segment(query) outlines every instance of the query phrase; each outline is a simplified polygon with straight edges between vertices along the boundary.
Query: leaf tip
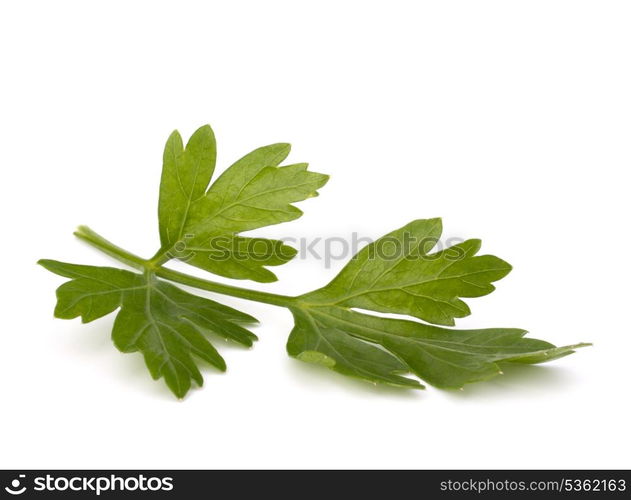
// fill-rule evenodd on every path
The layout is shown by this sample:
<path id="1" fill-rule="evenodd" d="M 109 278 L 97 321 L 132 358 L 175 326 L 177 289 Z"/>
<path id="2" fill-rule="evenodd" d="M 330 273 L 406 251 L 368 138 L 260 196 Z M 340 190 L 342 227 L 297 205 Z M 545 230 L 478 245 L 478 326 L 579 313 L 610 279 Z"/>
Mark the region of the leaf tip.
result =
<path id="1" fill-rule="evenodd" d="M 290 245 L 285 244 L 283 243 L 279 249 L 281 257 L 284 259 L 289 260 L 293 259 L 298 254 L 298 250 Z"/>
<path id="2" fill-rule="evenodd" d="M 415 234 L 417 231 L 430 232 L 438 237 L 442 234 L 443 229 L 442 218 L 438 217 L 426 219 L 416 219 L 405 225 L 400 229 L 407 230 Z"/>
<path id="3" fill-rule="evenodd" d="M 471 255 L 475 255 L 480 249 L 482 244 L 482 240 L 478 238 L 471 238 L 462 243 L 464 244 L 463 245 L 468 243 L 469 249 Z"/>
<path id="4" fill-rule="evenodd" d="M 174 129 L 170 134 L 168 139 L 171 140 L 177 139 L 181 139 L 181 135 L 177 129 Z"/>
<path id="5" fill-rule="evenodd" d="M 319 187 L 317 188 L 320 188 L 327 184 L 330 179 L 330 176 L 331 175 L 318 173 L 319 177 Z"/>
<path id="6" fill-rule="evenodd" d="M 209 124 L 205 124 L 201 126 L 192 134 L 192 136 L 199 135 L 214 135 L 212 128 Z"/>
<path id="7" fill-rule="evenodd" d="M 594 344 L 590 342 L 586 343 L 584 342 L 580 342 L 582 343 L 575 344 L 571 346 L 569 346 L 569 348 L 576 349 L 586 347 L 592 347 Z"/>
<path id="8" fill-rule="evenodd" d="M 250 278 L 254 281 L 261 283 L 272 283 L 278 281 L 278 277 L 272 272 L 267 269 L 263 268 L 261 268 L 261 272 L 259 276 L 254 277 Z"/>
<path id="9" fill-rule="evenodd" d="M 59 274 L 55 269 L 55 264 L 57 264 L 57 261 L 52 260 L 48 259 L 40 259 L 35 263 L 40 266 L 41 266 L 45 269 L 55 274 Z"/>

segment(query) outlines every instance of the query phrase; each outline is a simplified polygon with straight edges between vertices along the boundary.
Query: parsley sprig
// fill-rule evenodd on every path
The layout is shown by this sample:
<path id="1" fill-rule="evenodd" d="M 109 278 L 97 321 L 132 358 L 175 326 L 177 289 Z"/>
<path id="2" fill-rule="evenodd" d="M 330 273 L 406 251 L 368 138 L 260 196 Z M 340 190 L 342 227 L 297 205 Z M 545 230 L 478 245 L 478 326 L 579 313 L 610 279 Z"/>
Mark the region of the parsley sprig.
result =
<path id="1" fill-rule="evenodd" d="M 454 330 L 455 319 L 471 314 L 465 298 L 485 296 L 494 290 L 493 284 L 511 271 L 510 264 L 492 255 L 479 255 L 480 240 L 469 240 L 440 251 L 432 252 L 442 232 L 441 219 L 420 219 L 390 233 L 361 249 L 328 285 L 295 298 L 202 279 L 164 267 L 173 258 L 223 277 L 268 282 L 278 279 L 268 267 L 284 264 L 296 255 L 296 250 L 278 240 L 245 236 L 240 233 L 296 219 L 303 213 L 293 204 L 314 196 L 329 177 L 309 170 L 306 162 L 280 166 L 290 152 L 289 144 L 274 144 L 257 149 L 232 164 L 212 184 L 217 148 L 213 131 L 207 124 L 196 131 L 185 146 L 177 130 L 170 135 L 164 151 L 158 211 L 160 247 L 152 258 L 142 258 L 117 246 L 83 225 L 74 234 L 80 239 L 135 270 L 81 265 L 41 259 L 39 265 L 70 280 L 58 287 L 55 317 L 90 322 L 118 310 L 112 332 L 113 344 L 122 352 L 141 352 L 153 379 L 163 378 L 175 396 L 183 399 L 193 384 L 203 385 L 199 359 L 224 372 L 226 363 L 210 341 L 216 335 L 249 347 L 258 337 L 248 329 L 257 322 L 251 315 L 183 290 L 172 283 L 290 309 L 296 324 L 289 336 L 287 350 L 290 355 L 304 361 L 320 364 L 343 374 L 372 382 L 412 388 L 424 388 L 418 379 L 440 388 L 462 388 L 464 384 L 485 380 L 501 373 L 501 363 L 542 363 L 570 354 L 586 343 L 557 347 L 545 341 L 525 337 L 526 331 L 513 328 Z M 384 317 L 378 313 L 392 313 L 410 318 Z"/>

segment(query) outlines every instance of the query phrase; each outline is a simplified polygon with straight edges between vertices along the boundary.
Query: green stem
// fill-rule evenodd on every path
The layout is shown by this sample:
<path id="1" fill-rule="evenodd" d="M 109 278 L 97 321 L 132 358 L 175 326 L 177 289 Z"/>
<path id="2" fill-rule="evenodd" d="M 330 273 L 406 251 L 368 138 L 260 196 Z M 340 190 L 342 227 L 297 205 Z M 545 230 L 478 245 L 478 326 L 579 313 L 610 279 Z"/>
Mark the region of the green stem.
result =
<path id="1" fill-rule="evenodd" d="M 284 307 L 289 307 L 295 304 L 294 297 L 243 288 L 207 280 L 162 267 L 158 267 L 155 271 L 156 275 L 165 279 L 200 289 L 244 299 Z"/>
<path id="2" fill-rule="evenodd" d="M 155 267 L 159 267 L 163 265 L 171 259 L 170 254 L 172 248 L 160 248 L 156 254 L 148 261 L 151 265 Z"/>
<path id="3" fill-rule="evenodd" d="M 125 250 L 110 242 L 86 226 L 80 226 L 74 234 L 80 239 L 119 261 L 145 272 L 151 272 L 162 278 L 182 284 L 205 290 L 248 300 L 284 307 L 289 307 L 295 305 L 294 297 L 254 290 L 220 283 L 195 277 L 190 275 L 162 267 L 155 258 L 146 260 Z"/>
<path id="4" fill-rule="evenodd" d="M 143 271 L 147 268 L 147 263 L 144 259 L 121 248 L 107 240 L 86 226 L 79 226 L 74 233 L 75 236 L 119 261 Z"/>

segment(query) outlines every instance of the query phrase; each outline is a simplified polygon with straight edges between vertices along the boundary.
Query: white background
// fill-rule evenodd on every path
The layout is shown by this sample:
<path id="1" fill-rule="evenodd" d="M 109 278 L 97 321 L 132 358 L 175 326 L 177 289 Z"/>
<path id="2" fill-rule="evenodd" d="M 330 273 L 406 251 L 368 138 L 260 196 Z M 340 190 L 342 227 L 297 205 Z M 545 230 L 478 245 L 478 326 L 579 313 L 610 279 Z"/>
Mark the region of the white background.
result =
<path id="1" fill-rule="evenodd" d="M 2 260 L 0 467 L 210 468 L 293 467 L 516 468 L 630 467 L 629 392 L 629 183 L 631 116 L 631 4 L 621 1 L 418 1 L 110 2 L 3 2 L 0 12 L 0 101 Z M 313 170 L 332 174 L 320 197 L 300 204 L 306 215 L 297 221 L 257 233 L 276 236 L 347 236 L 353 231 L 375 238 L 415 218 L 443 216 L 446 236 L 482 237 L 484 251 L 502 256 L 516 268 L 491 296 L 469 300 L 474 315 L 457 322 L 460 327 L 519 326 L 557 344 L 592 341 L 594 346 L 546 366 L 507 369 L 505 376 L 455 392 L 377 388 L 289 358 L 283 348 L 292 323 L 288 311 L 231 299 L 223 300 L 260 317 L 259 341 L 252 350 L 219 345 L 229 364 L 228 374 L 205 372 L 206 386 L 178 402 L 146 373 L 141 356 L 119 354 L 108 340 L 113 315 L 90 324 L 53 319 L 54 290 L 63 280 L 34 265 L 39 257 L 88 264 L 111 264 L 109 259 L 72 238 L 73 227 L 83 223 L 134 252 L 148 256 L 157 248 L 157 193 L 164 140 L 176 126 L 186 136 L 205 122 L 213 125 L 219 146 L 218 171 L 254 147 L 281 140 L 293 143 L 292 160 L 310 162 Z M 308 257 L 277 268 L 280 282 L 252 287 L 295 295 L 325 284 L 341 266 Z"/>

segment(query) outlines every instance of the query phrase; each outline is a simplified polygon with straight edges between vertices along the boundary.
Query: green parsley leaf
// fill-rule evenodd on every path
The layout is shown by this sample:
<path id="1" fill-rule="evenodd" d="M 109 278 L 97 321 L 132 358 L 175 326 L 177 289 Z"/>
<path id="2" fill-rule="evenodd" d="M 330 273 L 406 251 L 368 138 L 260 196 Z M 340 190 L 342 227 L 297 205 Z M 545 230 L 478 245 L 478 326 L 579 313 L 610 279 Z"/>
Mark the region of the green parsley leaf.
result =
<path id="1" fill-rule="evenodd" d="M 308 295 L 309 302 L 367 309 L 380 312 L 406 314 L 435 324 L 454 325 L 454 319 L 470 315 L 469 307 L 458 297 L 478 297 L 488 294 L 495 289 L 491 283 L 504 277 L 511 269 L 510 265 L 497 257 L 488 255 L 476 256 L 481 244 L 480 240 L 469 240 L 434 254 L 428 253 L 436 244 L 442 232 L 441 219 L 435 218 L 414 221 L 386 235 L 365 247 L 353 257 L 350 263 L 325 287 Z"/>
<path id="2" fill-rule="evenodd" d="M 417 381 L 400 375 L 410 372 L 438 388 L 461 388 L 464 384 L 487 379 L 501 373 L 498 363 L 539 363 L 562 357 L 587 344 L 558 347 L 537 339 L 523 338 L 527 331 L 510 328 L 501 328 L 474 330 L 454 330 L 407 320 L 374 316 L 351 310 L 357 308 L 378 312 L 404 314 L 438 324 L 453 325 L 455 318 L 470 314 L 469 308 L 460 298 L 486 295 L 495 289 L 490 283 L 500 279 L 511 270 L 508 264 L 494 256 L 477 256 L 480 246 L 480 240 L 469 240 L 430 255 L 442 232 L 440 218 L 414 221 L 363 248 L 339 274 L 325 287 L 297 298 L 295 307 L 291 307 L 296 322 L 287 344 L 288 354 L 302 360 L 321 364 L 341 373 L 370 381 L 398 386 L 423 388 Z"/>
<path id="3" fill-rule="evenodd" d="M 177 130 L 172 133 L 167 141 L 163 155 L 163 167 L 159 200 L 159 221 L 161 245 L 166 246 L 173 246 L 183 237 L 185 224 L 189 217 L 192 203 L 203 196 L 214 171 L 216 159 L 216 144 L 214 134 L 210 126 L 206 125 L 200 128 L 192 135 L 184 150 L 182 139 Z"/>
<path id="4" fill-rule="evenodd" d="M 199 387 L 204 383 L 194 357 L 204 361 L 225 372 L 226 363 L 207 338 L 209 332 L 250 347 L 256 336 L 238 323 L 256 323 L 253 317 L 217 302 L 187 293 L 173 285 L 158 279 L 151 273 L 140 274 L 115 268 L 78 265 L 49 260 L 40 260 L 39 264 L 54 273 L 72 279 L 57 288 L 57 303 L 54 316 L 64 319 L 81 318 L 84 323 L 100 318 L 120 308 L 115 320 L 112 333 L 113 344 L 122 352 L 129 353 L 138 351 L 142 353 L 149 371 L 154 379 L 164 378 L 167 385 L 177 397 L 183 398 L 190 388 L 193 380 Z"/>
<path id="5" fill-rule="evenodd" d="M 400 376 L 410 372 L 435 387 L 447 389 L 462 388 L 464 384 L 485 380 L 501 373 L 500 363 L 505 362 L 534 364 L 553 360 L 573 353 L 575 349 L 589 344 L 581 344 L 557 347 L 545 341 L 523 337 L 527 331 L 510 328 L 501 328 L 470 330 L 454 330 L 402 319 L 383 318 L 333 306 L 306 306 L 294 308 L 295 327 L 290 334 L 287 346 L 288 354 L 303 361 L 324 365 L 340 373 L 372 382 L 404 387 L 423 388 L 416 380 Z"/>
<path id="6" fill-rule="evenodd" d="M 158 260 L 164 257 L 175 257 L 192 265 L 225 277 L 270 282 L 278 279 L 266 266 L 281 265 L 296 256 L 295 249 L 277 240 L 237 236 L 242 232 L 293 220 L 303 213 L 292 204 L 317 195 L 317 190 L 327 182 L 328 176 L 308 171 L 306 162 L 279 167 L 290 152 L 289 144 L 274 144 L 257 149 L 235 162 L 206 191 L 215 167 L 216 148 L 214 134 L 207 124 L 195 132 L 184 150 L 179 133 L 173 132 L 165 147 L 159 206 L 159 220 L 162 247 L 157 255 Z"/>

